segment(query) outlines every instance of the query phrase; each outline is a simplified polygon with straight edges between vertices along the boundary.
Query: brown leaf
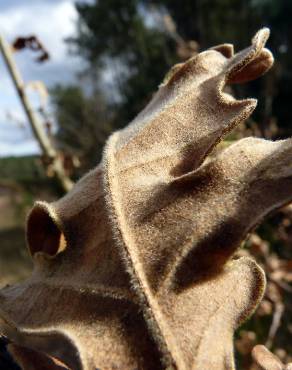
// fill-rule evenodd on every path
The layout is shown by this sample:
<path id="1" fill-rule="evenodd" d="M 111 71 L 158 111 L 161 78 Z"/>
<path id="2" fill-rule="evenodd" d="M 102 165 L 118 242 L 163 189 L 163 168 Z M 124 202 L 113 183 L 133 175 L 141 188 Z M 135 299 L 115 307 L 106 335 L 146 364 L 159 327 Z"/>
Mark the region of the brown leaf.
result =
<path id="1" fill-rule="evenodd" d="M 13 43 L 13 49 L 16 51 L 23 50 L 21 49 L 27 48 L 35 52 L 39 52 L 39 56 L 36 59 L 36 61 L 41 63 L 47 61 L 50 57 L 49 53 L 48 52 L 40 41 L 35 35 L 30 35 L 32 36 L 24 37 L 18 37 Z"/>
<path id="2" fill-rule="evenodd" d="M 281 361 L 264 346 L 262 345 L 259 345 L 255 346 L 252 352 L 252 355 L 255 362 L 259 365 L 262 370 L 284 370 L 284 366 Z"/>
<path id="3" fill-rule="evenodd" d="M 233 349 L 233 332 L 254 310 L 262 298 L 265 284 L 264 273 L 254 261 L 248 258 L 232 259 L 234 253 L 249 232 L 270 212 L 292 199 L 292 140 L 273 142 L 253 138 L 243 139 L 211 158 L 205 158 L 224 135 L 251 114 L 257 102 L 253 99 L 237 100 L 224 91 L 226 84 L 256 78 L 271 67 L 273 60 L 263 48 L 269 33 L 265 28 L 255 36 L 250 47 L 233 56 L 229 45 L 206 51 L 173 68 L 150 103 L 127 128 L 112 135 L 107 144 L 102 163 L 75 185 L 73 190 L 57 202 L 50 204 L 38 201 L 29 216 L 27 226 L 27 239 L 35 267 L 32 277 L 21 285 L 3 289 L 0 293 L 1 331 L 15 343 L 58 359 L 72 369 L 140 369 L 221 370 L 234 368 Z"/>

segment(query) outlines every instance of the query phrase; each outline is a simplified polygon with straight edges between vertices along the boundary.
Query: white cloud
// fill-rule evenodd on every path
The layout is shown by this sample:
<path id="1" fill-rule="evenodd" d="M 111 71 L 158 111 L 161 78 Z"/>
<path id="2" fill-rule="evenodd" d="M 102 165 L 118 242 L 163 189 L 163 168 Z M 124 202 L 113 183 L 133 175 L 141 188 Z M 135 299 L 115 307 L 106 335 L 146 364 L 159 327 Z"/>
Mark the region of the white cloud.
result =
<path id="1" fill-rule="evenodd" d="M 0 31 L 11 41 L 18 36 L 33 34 L 37 35 L 52 54 L 55 61 L 63 60 L 66 54 L 66 48 L 63 42 L 64 37 L 74 34 L 74 22 L 77 18 L 77 14 L 74 5 L 72 1 L 66 0 L 68 1 L 52 2 L 20 2 L 18 7 L 10 8 L 0 14 Z"/>
<path id="2" fill-rule="evenodd" d="M 20 126 L 17 122 L 12 120 L 8 121 L 1 114 L 0 121 L 0 156 L 11 156 L 22 155 L 35 154 L 40 152 L 38 144 L 34 138 L 30 129 L 28 125 Z M 21 115 L 22 112 L 18 111 L 19 112 L 14 112 L 17 120 Z"/>
<path id="3" fill-rule="evenodd" d="M 15 156 L 21 156 L 37 154 L 40 152 L 38 145 L 35 140 L 31 139 L 31 140 L 24 141 L 20 143 L 17 145 L 12 145 L 9 143 L 1 142 L 0 145 L 0 157 Z"/>
<path id="4" fill-rule="evenodd" d="M 17 53 L 15 57 L 25 81 L 36 80 L 42 80 L 50 87 L 57 83 L 66 83 L 74 81 L 76 72 L 82 68 L 82 61 L 77 57 L 68 56 L 66 44 L 64 42 L 65 38 L 74 34 L 77 17 L 77 13 L 72 0 L 52 0 L 48 1 L 38 0 L 29 1 L 17 0 L 10 0 L 4 5 L 0 0 L 0 31 L 10 43 L 18 36 L 36 35 L 45 46 L 51 55 L 51 59 L 47 62 L 42 64 L 38 64 L 34 62 L 35 55 L 31 52 L 27 51 Z M 11 112 L 18 117 L 19 121 L 26 122 L 19 100 L 1 57 L 0 59 L 0 156 L 27 154 L 34 153 L 38 150 L 38 146 L 28 129 L 26 131 L 26 136 L 23 136 L 24 132 L 14 125 L 7 124 L 6 112 Z"/>

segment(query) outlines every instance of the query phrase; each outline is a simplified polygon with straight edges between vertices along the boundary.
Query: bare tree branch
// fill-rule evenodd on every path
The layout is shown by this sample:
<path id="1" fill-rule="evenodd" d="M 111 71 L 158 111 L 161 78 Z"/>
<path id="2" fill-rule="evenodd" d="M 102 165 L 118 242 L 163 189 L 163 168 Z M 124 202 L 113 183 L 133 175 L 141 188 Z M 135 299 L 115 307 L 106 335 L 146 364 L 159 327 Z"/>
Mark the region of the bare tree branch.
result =
<path id="1" fill-rule="evenodd" d="M 3 36 L 0 35 L 0 48 L 4 58 L 6 64 L 23 107 L 35 137 L 39 144 L 43 153 L 46 157 L 50 158 L 54 172 L 55 176 L 62 187 L 66 192 L 70 190 L 73 184 L 69 177 L 67 175 L 63 166 L 63 164 L 40 122 L 33 109 L 31 105 L 28 97 L 25 90 L 25 85 L 22 79 L 21 75 L 13 58 L 12 51 L 11 47 L 8 45 Z"/>

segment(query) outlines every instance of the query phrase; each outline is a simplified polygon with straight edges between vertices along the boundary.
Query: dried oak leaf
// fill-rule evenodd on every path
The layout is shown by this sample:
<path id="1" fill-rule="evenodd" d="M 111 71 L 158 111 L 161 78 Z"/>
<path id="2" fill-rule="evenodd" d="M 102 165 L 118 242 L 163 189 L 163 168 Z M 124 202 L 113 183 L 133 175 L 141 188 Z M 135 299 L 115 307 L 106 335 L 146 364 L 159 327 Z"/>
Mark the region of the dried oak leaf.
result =
<path id="1" fill-rule="evenodd" d="M 276 356 L 271 352 L 263 345 L 258 345 L 253 348 L 252 352 L 252 356 L 256 364 L 259 366 L 260 370 L 292 370 L 292 363 L 284 365 L 277 356 Z"/>
<path id="2" fill-rule="evenodd" d="M 227 84 L 244 82 L 256 78 L 270 68 L 273 63 L 272 54 L 263 47 L 270 32 L 265 28 L 256 34 L 250 47 L 234 55 L 232 45 L 225 44 L 204 52 L 173 68 L 149 104 L 128 127 L 112 135 L 108 141 L 101 164 L 77 183 L 73 190 L 60 200 L 51 204 L 38 202 L 30 213 L 27 225 L 27 239 L 35 267 L 31 278 L 22 284 L 2 289 L 0 293 L 1 332 L 18 346 L 17 355 L 27 361 L 27 354 L 21 347 L 40 352 L 59 360 L 71 369 L 140 369 L 221 370 L 234 368 L 233 351 L 233 332 L 253 311 L 262 297 L 265 284 L 264 273 L 253 260 L 248 258 L 232 259 L 234 253 L 249 231 L 271 211 L 292 200 L 292 141 L 288 140 L 273 142 L 253 138 L 243 139 L 211 158 L 205 159 L 218 141 L 230 130 L 249 116 L 257 105 L 254 99 L 237 100 L 223 90 Z"/>

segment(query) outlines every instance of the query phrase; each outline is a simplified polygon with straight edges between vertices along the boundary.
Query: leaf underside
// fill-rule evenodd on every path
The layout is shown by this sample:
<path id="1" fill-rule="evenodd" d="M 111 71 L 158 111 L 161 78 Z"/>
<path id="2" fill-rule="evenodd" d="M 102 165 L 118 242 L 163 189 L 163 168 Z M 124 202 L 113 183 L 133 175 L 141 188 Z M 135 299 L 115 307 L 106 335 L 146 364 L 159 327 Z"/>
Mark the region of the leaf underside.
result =
<path id="1" fill-rule="evenodd" d="M 101 164 L 79 181 L 65 197 L 51 204 L 39 201 L 31 211 L 27 225 L 27 239 L 35 267 L 31 278 L 19 285 L 0 290 L 0 331 L 11 340 L 10 350 L 23 369 L 34 369 L 40 361 L 45 369 L 146 369 L 217 370 L 234 369 L 233 348 L 233 331 L 253 312 L 263 295 L 265 284 L 264 272 L 253 260 L 247 258 L 233 259 L 234 254 L 247 235 L 267 214 L 292 200 L 292 139 L 273 142 L 254 138 L 243 139 L 212 157 L 207 157 L 217 143 L 233 128 L 249 117 L 256 105 L 255 99 L 238 100 L 224 92 L 225 85 L 253 80 L 267 71 L 273 65 L 273 56 L 264 46 L 269 34 L 266 28 L 256 34 L 250 47 L 234 55 L 231 44 L 220 45 L 197 55 L 184 63 L 173 67 L 148 106 L 124 129 L 112 135 L 108 141 Z"/>

